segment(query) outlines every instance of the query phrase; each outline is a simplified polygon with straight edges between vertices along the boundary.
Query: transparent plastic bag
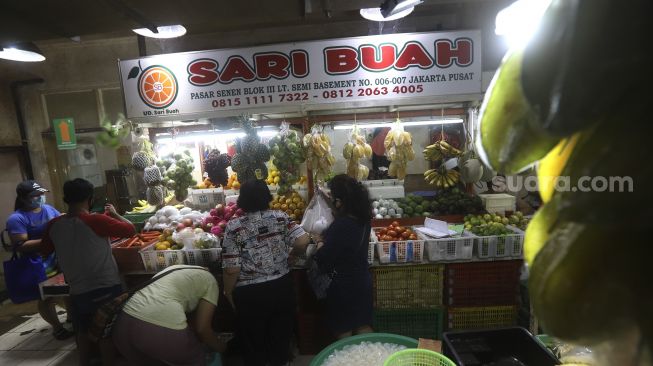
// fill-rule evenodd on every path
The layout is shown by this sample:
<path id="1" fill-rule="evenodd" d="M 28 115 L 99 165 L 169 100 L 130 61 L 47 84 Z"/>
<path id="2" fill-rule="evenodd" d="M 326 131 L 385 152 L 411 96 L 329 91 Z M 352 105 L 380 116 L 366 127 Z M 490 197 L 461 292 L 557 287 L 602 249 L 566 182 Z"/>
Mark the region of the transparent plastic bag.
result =
<path id="1" fill-rule="evenodd" d="M 325 197 L 325 194 L 320 191 L 318 191 L 313 197 L 304 213 L 303 219 L 300 224 L 304 230 L 310 233 L 321 234 L 333 221 L 333 215 L 330 207 Z"/>

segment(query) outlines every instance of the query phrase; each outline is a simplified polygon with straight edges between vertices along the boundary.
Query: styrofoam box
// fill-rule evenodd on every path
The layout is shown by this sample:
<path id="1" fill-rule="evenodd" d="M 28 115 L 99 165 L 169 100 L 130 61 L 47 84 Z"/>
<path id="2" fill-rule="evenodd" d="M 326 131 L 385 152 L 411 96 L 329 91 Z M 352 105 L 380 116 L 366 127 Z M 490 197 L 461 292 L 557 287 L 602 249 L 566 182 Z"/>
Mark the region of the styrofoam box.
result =
<path id="1" fill-rule="evenodd" d="M 231 202 L 237 203 L 238 198 L 239 194 L 234 194 L 232 195 L 227 195 L 225 198 L 225 203 L 228 204 Z M 300 196 L 306 203 L 308 200 L 308 190 L 304 189 L 298 189 L 297 192 Z M 271 192 L 271 193 L 275 194 L 272 192 Z"/>
<path id="2" fill-rule="evenodd" d="M 499 194 L 480 194 L 479 196 L 483 203 L 486 210 L 491 213 L 505 214 L 506 211 L 516 211 L 516 197 L 512 195 L 508 194 L 501 193 Z"/>
<path id="3" fill-rule="evenodd" d="M 220 203 L 224 203 L 224 192 L 222 188 L 212 188 L 210 189 L 195 189 L 190 192 L 192 202 L 196 209 L 208 210 L 209 209 Z"/>
<path id="4" fill-rule="evenodd" d="M 393 185 L 391 186 L 372 186 L 368 188 L 368 190 L 372 199 L 388 199 L 403 198 L 405 195 L 404 185 Z"/>

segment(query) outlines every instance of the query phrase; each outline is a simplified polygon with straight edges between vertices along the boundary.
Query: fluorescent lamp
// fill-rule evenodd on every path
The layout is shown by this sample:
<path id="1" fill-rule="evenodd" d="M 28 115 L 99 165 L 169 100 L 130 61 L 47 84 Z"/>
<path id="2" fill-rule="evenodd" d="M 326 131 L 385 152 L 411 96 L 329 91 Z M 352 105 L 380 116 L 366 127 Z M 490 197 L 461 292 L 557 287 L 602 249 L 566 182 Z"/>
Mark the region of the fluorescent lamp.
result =
<path id="1" fill-rule="evenodd" d="M 40 62 L 45 60 L 46 58 L 42 55 L 40 50 L 32 43 L 20 43 L 22 44 L 13 45 L 8 47 L 0 48 L 0 59 L 4 59 L 8 60 L 26 62 Z"/>
<path id="2" fill-rule="evenodd" d="M 409 15 L 414 11 L 414 7 L 410 7 L 387 17 L 383 16 L 380 8 L 365 8 L 360 10 L 360 15 L 364 18 L 373 21 L 381 22 L 386 21 L 391 21 L 399 19 Z"/>
<path id="3" fill-rule="evenodd" d="M 499 12 L 496 17 L 495 32 L 497 35 L 504 36 L 511 48 L 523 48 L 538 30 L 542 16 L 550 4 L 552 0 L 518 0 Z"/>
<path id="4" fill-rule="evenodd" d="M 401 125 L 405 127 L 410 126 L 420 126 L 433 125 L 452 124 L 463 123 L 463 120 L 459 118 L 451 118 L 453 119 L 430 120 L 423 121 L 419 121 L 401 122 Z M 352 125 L 338 125 L 334 126 L 334 130 L 348 130 L 352 129 L 356 126 L 361 129 L 366 129 L 384 127 L 391 127 L 395 122 L 384 122 L 382 123 L 371 123 Z"/>
<path id="5" fill-rule="evenodd" d="M 153 33 L 150 29 L 146 28 L 133 29 L 134 32 L 138 34 L 146 37 L 155 38 L 161 39 L 174 38 L 182 36 L 186 33 L 186 28 L 181 25 L 172 25 L 168 26 L 161 26 L 157 27 L 157 33 Z"/>
<path id="6" fill-rule="evenodd" d="M 201 142 L 210 143 L 214 141 L 215 139 L 232 140 L 245 137 L 247 135 L 243 132 L 215 132 L 213 133 L 198 133 L 181 135 L 175 138 L 169 137 L 157 138 L 157 143 L 162 144 L 169 144 L 174 142 L 179 143 L 192 143 L 200 141 Z M 258 131 L 258 136 L 267 138 L 275 136 L 280 132 L 274 129 L 266 129 Z"/>

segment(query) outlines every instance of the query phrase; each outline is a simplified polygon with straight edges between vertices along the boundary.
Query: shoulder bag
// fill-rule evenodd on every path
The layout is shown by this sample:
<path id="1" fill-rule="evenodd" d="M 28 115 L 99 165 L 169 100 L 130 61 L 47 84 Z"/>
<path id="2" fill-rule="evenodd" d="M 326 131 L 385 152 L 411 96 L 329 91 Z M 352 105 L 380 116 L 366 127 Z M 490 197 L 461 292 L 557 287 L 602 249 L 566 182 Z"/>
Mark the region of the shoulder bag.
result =
<path id="1" fill-rule="evenodd" d="M 100 306 L 96 311 L 92 322 L 88 330 L 88 336 L 91 341 L 95 342 L 110 337 L 114 325 L 122 309 L 130 298 L 134 294 L 158 280 L 175 271 L 183 269 L 187 269 L 190 267 L 183 267 L 181 268 L 175 268 L 157 276 L 156 275 L 146 282 L 130 292 L 124 292 L 116 297 Z"/>
<path id="2" fill-rule="evenodd" d="M 338 273 L 334 270 L 328 273 L 324 273 L 320 271 L 317 263 L 312 257 L 307 272 L 308 280 L 317 299 L 324 299 L 327 295 L 327 291 L 330 286 L 333 279 Z M 368 230 L 368 226 L 366 224 L 363 231 L 362 237 L 357 248 L 358 249 L 362 246 L 365 238 L 366 231 Z"/>

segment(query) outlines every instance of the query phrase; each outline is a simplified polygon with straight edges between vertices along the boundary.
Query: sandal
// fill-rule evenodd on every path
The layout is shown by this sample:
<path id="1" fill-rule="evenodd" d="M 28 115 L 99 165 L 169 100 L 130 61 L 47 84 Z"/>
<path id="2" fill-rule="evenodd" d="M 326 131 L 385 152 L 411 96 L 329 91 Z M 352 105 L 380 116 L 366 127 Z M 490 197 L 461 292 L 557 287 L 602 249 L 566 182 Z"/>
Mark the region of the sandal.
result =
<path id="1" fill-rule="evenodd" d="M 53 337 L 58 340 L 65 340 L 74 336 L 74 332 L 70 331 L 63 327 L 56 331 L 53 331 Z"/>

